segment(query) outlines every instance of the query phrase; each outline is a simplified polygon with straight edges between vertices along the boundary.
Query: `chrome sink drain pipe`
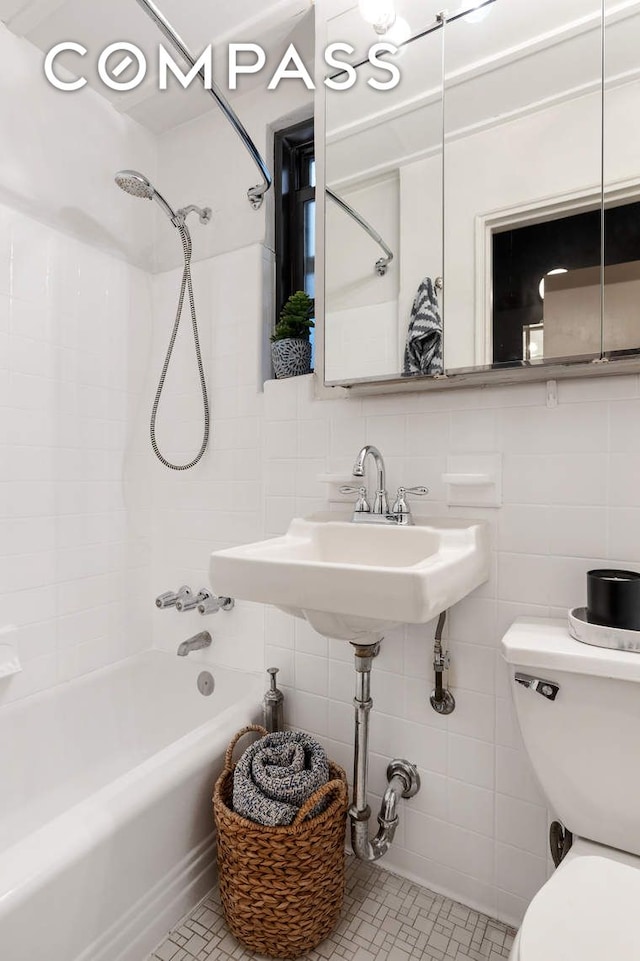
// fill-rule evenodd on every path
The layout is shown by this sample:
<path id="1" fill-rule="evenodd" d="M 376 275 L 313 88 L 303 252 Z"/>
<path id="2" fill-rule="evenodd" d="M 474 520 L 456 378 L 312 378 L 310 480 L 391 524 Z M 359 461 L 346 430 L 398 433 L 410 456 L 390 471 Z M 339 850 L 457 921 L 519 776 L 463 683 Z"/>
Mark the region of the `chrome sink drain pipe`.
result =
<path id="1" fill-rule="evenodd" d="M 349 810 L 351 825 L 351 843 L 355 855 L 362 861 L 376 861 L 385 854 L 392 842 L 399 822 L 397 811 L 400 798 L 412 798 L 420 788 L 420 779 L 416 766 L 404 759 L 393 759 L 387 769 L 388 784 L 378 816 L 379 830 L 372 840 L 369 836 L 369 825 L 371 810 L 367 802 L 369 717 L 373 704 L 370 691 L 371 672 L 373 660 L 379 653 L 380 643 L 364 644 L 352 642 L 355 652 L 356 692 L 354 700 L 355 718 L 353 793 L 353 802 Z"/>

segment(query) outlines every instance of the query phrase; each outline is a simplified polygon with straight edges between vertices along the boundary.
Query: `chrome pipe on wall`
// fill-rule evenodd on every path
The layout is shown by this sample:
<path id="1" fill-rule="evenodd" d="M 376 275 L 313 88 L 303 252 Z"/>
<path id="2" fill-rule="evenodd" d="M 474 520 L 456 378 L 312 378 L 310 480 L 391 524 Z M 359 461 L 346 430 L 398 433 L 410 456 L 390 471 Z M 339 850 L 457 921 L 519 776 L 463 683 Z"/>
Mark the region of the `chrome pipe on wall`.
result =
<path id="1" fill-rule="evenodd" d="M 272 177 L 265 162 L 248 132 L 227 100 L 215 84 L 207 85 L 206 79 L 203 68 L 199 68 L 198 74 L 203 84 L 203 88 L 210 93 L 240 138 L 256 165 L 263 179 L 263 183 L 250 188 L 247 193 L 249 201 L 254 209 L 260 209 L 265 195 L 272 185 Z M 192 69 L 196 66 L 196 61 L 190 50 L 158 8 L 151 0 L 135 0 L 150 18 L 164 36 Z"/>
<path id="2" fill-rule="evenodd" d="M 369 717 L 373 702 L 370 695 L 370 678 L 373 659 L 379 654 L 379 643 L 369 644 L 359 644 L 354 642 L 356 675 L 354 761 L 353 788 L 353 802 L 348 812 L 351 823 L 351 844 L 355 855 L 362 861 L 376 861 L 385 854 L 392 842 L 399 822 L 397 810 L 400 799 L 413 797 L 420 790 L 420 779 L 416 766 L 403 759 L 393 759 L 387 769 L 388 786 L 385 792 L 378 817 L 378 832 L 372 840 L 369 836 L 369 825 L 371 810 L 367 802 Z"/>

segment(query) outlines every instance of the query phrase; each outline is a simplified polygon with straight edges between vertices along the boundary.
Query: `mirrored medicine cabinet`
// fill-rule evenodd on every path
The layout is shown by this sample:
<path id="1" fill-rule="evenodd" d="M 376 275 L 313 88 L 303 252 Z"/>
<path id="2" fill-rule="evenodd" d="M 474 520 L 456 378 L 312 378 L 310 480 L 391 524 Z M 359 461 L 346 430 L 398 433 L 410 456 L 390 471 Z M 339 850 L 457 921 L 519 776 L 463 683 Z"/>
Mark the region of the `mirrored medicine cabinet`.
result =
<path id="1" fill-rule="evenodd" d="M 635 0 L 469 0 L 457 11 L 445 11 L 434 0 L 396 0 L 396 13 L 409 27 L 409 38 L 392 58 L 401 74 L 395 89 L 379 92 L 366 82 L 377 73 L 365 50 L 380 39 L 357 5 L 328 2 L 319 3 L 318 45 L 344 40 L 355 48 L 356 83 L 348 90 L 323 89 L 316 120 L 323 233 L 318 311 L 324 384 L 370 390 L 445 387 L 640 370 L 640 3 Z"/>

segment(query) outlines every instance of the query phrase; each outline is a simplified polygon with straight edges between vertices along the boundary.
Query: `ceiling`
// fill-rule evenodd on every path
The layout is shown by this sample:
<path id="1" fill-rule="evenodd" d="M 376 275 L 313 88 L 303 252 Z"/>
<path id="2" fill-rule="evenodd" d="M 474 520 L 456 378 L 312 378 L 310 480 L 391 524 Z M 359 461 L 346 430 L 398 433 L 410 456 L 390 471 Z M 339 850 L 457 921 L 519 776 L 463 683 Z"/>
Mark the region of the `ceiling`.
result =
<path id="1" fill-rule="evenodd" d="M 162 133 L 211 109 L 211 98 L 195 82 L 186 92 L 176 82 L 165 91 L 159 91 L 157 80 L 157 49 L 162 38 L 157 28 L 134 0 L 0 0 L 0 18 L 14 34 L 24 37 L 45 52 L 61 41 L 80 41 L 89 52 L 80 62 L 77 54 L 68 53 L 60 55 L 59 64 L 77 75 L 79 62 L 89 83 L 121 111 L 156 133 Z M 265 88 L 270 67 L 274 69 L 289 43 L 291 35 L 311 9 L 312 0 L 235 0 L 228 2 L 205 0 L 159 0 L 159 8 L 197 58 L 209 43 L 213 44 L 214 80 L 227 95 L 227 43 L 232 42 L 260 43 L 269 54 L 264 74 L 240 77 L 236 96 L 259 86 Z M 145 53 L 149 66 L 146 80 L 137 88 L 129 92 L 116 92 L 104 85 L 97 76 L 97 58 L 106 46 L 118 40 L 136 44 Z M 125 81 L 136 70 L 132 67 L 120 76 Z"/>

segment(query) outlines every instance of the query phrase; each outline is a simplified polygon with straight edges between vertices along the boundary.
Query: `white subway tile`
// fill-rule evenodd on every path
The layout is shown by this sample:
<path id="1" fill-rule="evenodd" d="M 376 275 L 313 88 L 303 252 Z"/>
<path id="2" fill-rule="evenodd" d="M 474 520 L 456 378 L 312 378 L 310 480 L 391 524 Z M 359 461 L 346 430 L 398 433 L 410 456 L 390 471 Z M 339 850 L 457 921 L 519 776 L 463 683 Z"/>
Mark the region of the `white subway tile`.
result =
<path id="1" fill-rule="evenodd" d="M 558 400 L 559 404 L 572 403 L 587 403 L 596 400 L 604 402 L 609 400 L 616 401 L 622 398 L 638 397 L 638 380 L 637 375 L 625 375 L 623 376 L 567 380 L 558 381 Z"/>
<path id="2" fill-rule="evenodd" d="M 384 453 L 385 458 L 390 458 L 396 456 L 401 456 L 405 455 L 406 419 L 403 415 L 378 415 L 366 418 L 365 429 L 367 442 L 376 446 Z"/>
<path id="3" fill-rule="evenodd" d="M 331 660 L 329 663 L 329 697 L 333 700 L 343 701 L 351 704 L 354 696 L 354 689 L 353 668 L 351 663 L 342 662 Z"/>
<path id="4" fill-rule="evenodd" d="M 455 452 L 474 453 L 472 452 L 492 452 L 500 449 L 501 437 L 501 423 L 500 412 L 495 410 L 471 410 L 451 413 L 451 430 L 450 451 Z"/>
<path id="5" fill-rule="evenodd" d="M 595 557 L 606 556 L 608 513 L 604 507 L 574 507 L 569 505 L 561 507 L 550 507 L 548 514 L 548 529 L 549 539 L 548 546 L 550 553 L 562 556 Z"/>
<path id="6" fill-rule="evenodd" d="M 282 421 L 266 422 L 264 433 L 264 443 L 270 457 L 277 458 L 294 458 L 298 456 L 298 435 L 296 421 Z"/>
<path id="7" fill-rule="evenodd" d="M 277 684 L 281 689 L 282 685 L 292 687 L 295 685 L 295 671 L 294 654 L 292 650 L 267 643 L 265 646 L 265 661 L 269 667 L 278 667 Z"/>
<path id="8" fill-rule="evenodd" d="M 625 454 L 640 453 L 640 440 L 638 436 L 638 431 L 631 426 L 640 423 L 640 399 L 616 402 L 609 405 L 610 428 L 609 449 L 615 453 Z M 610 378 L 610 381 L 617 381 L 619 378 Z"/>
<path id="9" fill-rule="evenodd" d="M 609 483 L 608 504 L 612 507 L 640 507 L 640 453 L 619 454 L 614 452 L 609 459 Z"/>
<path id="10" fill-rule="evenodd" d="M 452 734 L 459 734 L 493 743 L 495 730 L 495 700 L 493 695 L 482 694 L 469 690 L 459 690 L 454 687 L 453 692 L 456 699 L 456 709 L 449 717 L 448 731 Z"/>
<path id="11" fill-rule="evenodd" d="M 548 492 L 549 502 L 553 504 L 577 506 L 583 505 L 594 506 L 606 504 L 607 488 L 607 454 L 594 452 L 590 454 L 557 454 L 546 457 L 543 462 L 548 475 Z"/>
<path id="12" fill-rule="evenodd" d="M 327 699 L 328 691 L 329 663 L 327 657 L 320 657 L 296 651 L 295 656 L 295 681 L 297 690 L 321 696 Z"/>
<path id="13" fill-rule="evenodd" d="M 326 657 L 328 653 L 328 640 L 315 631 L 306 620 L 299 618 L 291 618 L 294 624 L 295 642 L 295 651 L 319 656 Z M 346 647 L 349 654 L 352 655 L 352 650 L 346 641 L 341 642 Z"/>
<path id="14" fill-rule="evenodd" d="M 448 819 L 456 825 L 487 837 L 494 837 L 494 794 L 492 790 L 477 787 L 470 784 L 450 778 L 447 781 L 448 807 Z"/>
<path id="15" fill-rule="evenodd" d="M 548 605 L 551 589 L 551 570 L 549 557 L 536 555 L 501 553 L 498 560 L 498 594 L 501 601 L 532 603 L 542 605 Z"/>
<path id="16" fill-rule="evenodd" d="M 469 644 L 465 643 L 450 641 L 448 647 L 451 657 L 451 667 L 449 673 L 449 682 L 452 687 L 485 695 L 493 695 L 495 687 L 495 665 L 496 653 L 494 648 L 485 647 L 474 643 Z"/>
<path id="17" fill-rule="evenodd" d="M 294 636 L 295 626 L 297 622 L 292 616 L 281 611 L 269 605 L 264 608 L 265 622 L 265 635 L 267 643 L 280 648 L 294 649 Z"/>
<path id="18" fill-rule="evenodd" d="M 632 563 L 637 563 L 640 558 L 640 509 L 632 508 L 617 509 L 612 507 L 607 513 L 608 523 L 608 544 L 605 552 L 599 552 L 599 555 L 614 559 L 627 560 Z"/>
<path id="19" fill-rule="evenodd" d="M 494 747 L 491 743 L 464 736 L 449 735 L 448 744 L 448 775 L 453 778 L 479 787 L 494 790 Z"/>
<path id="20" fill-rule="evenodd" d="M 498 520 L 498 547 L 501 552 L 528 554 L 546 554 L 549 549 L 550 531 L 549 508 L 544 505 L 505 505 L 499 513 Z"/>
<path id="21" fill-rule="evenodd" d="M 449 449 L 450 431 L 450 414 L 444 413 L 429 413 L 411 414 L 406 419 L 406 454 L 410 457 L 428 457 L 444 453 Z"/>
<path id="22" fill-rule="evenodd" d="M 544 805 L 534 804 L 497 793 L 496 798 L 496 832 L 497 840 L 544 858 L 547 850 L 547 811 Z"/>
<path id="23" fill-rule="evenodd" d="M 496 881 L 498 888 L 508 892 L 527 901 L 533 897 L 546 881 L 546 867 L 544 859 L 516 848 L 499 843 L 496 846 Z"/>
<path id="24" fill-rule="evenodd" d="M 497 792 L 517 799 L 543 805 L 544 799 L 541 791 L 536 781 L 529 761 L 523 750 L 506 747 L 499 744 L 496 748 L 496 788 Z"/>

